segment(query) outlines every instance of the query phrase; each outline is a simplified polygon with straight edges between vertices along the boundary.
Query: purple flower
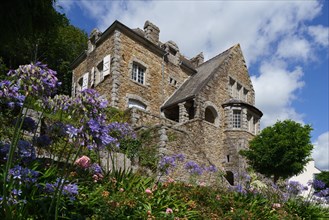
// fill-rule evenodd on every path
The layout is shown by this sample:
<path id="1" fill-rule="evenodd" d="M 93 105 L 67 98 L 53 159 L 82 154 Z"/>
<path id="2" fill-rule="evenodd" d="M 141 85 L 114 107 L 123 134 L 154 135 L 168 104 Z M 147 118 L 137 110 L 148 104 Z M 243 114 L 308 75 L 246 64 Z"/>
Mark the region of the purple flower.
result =
<path id="1" fill-rule="evenodd" d="M 69 137 L 72 138 L 77 136 L 81 129 L 78 129 L 71 125 L 66 125 L 66 133 L 69 134 Z"/>
<path id="2" fill-rule="evenodd" d="M 22 190 L 18 189 L 20 190 L 14 189 L 12 190 L 12 194 L 16 196 L 20 196 L 22 192 Z"/>
<path id="3" fill-rule="evenodd" d="M 233 187 L 234 191 L 235 191 L 239 193 L 246 194 L 247 192 L 241 184 L 237 184 L 237 185 Z"/>
<path id="4" fill-rule="evenodd" d="M 35 141 L 36 145 L 37 146 L 42 148 L 49 147 L 47 146 L 51 145 L 52 141 L 48 135 L 39 135 L 41 136 L 37 137 Z"/>
<path id="5" fill-rule="evenodd" d="M 190 174 L 195 175 L 202 175 L 203 171 L 204 171 L 197 163 L 193 161 L 190 161 L 185 164 L 185 168 Z"/>
<path id="6" fill-rule="evenodd" d="M 18 165 L 16 165 L 16 166 L 9 170 L 9 178 L 11 177 L 20 181 L 20 182 L 29 183 L 35 183 L 37 179 L 38 175 L 39 177 L 39 172 L 33 170 L 27 169 L 29 168 L 24 168 Z"/>
<path id="7" fill-rule="evenodd" d="M 22 65 L 17 69 L 8 71 L 8 75 L 16 82 L 14 84 L 18 87 L 20 91 L 35 97 L 47 97 L 53 94 L 56 90 L 57 85 L 58 85 L 56 76 L 56 72 L 50 69 L 45 65 L 38 62 L 34 64 Z"/>
<path id="8" fill-rule="evenodd" d="M 289 181 L 287 187 L 288 194 L 289 193 L 295 195 L 297 195 L 303 191 L 303 190 L 307 190 L 307 186 L 306 188 L 301 184 L 297 181 Z"/>
<path id="9" fill-rule="evenodd" d="M 206 168 L 206 171 L 215 173 L 216 172 L 218 171 L 216 167 L 217 166 L 211 165 L 210 166 Z"/>
<path id="10" fill-rule="evenodd" d="M 23 159 L 24 162 L 28 162 L 34 160 L 36 157 L 35 149 L 31 144 L 30 142 L 23 140 L 19 140 L 18 143 L 17 148 L 18 146 L 18 156 Z"/>
<path id="11" fill-rule="evenodd" d="M 69 197 L 71 201 L 72 200 L 75 200 L 75 197 L 78 193 L 78 187 L 76 184 L 72 183 L 65 184 L 68 182 L 63 179 L 57 178 L 57 180 L 53 183 L 46 183 L 44 189 L 46 193 L 51 193 L 55 192 L 56 188 L 61 186 L 58 185 L 60 184 L 64 184 L 63 186 L 62 195 L 65 195 Z"/>
<path id="12" fill-rule="evenodd" d="M 315 179 L 315 181 L 314 179 L 312 186 L 313 184 L 314 189 L 319 190 L 323 189 L 327 186 L 326 185 L 323 181 Z"/>
<path id="13" fill-rule="evenodd" d="M 95 163 L 93 164 L 92 164 L 90 168 L 93 172 L 95 174 L 99 173 L 100 175 L 102 173 L 102 169 L 100 165 L 96 163 Z"/>
<path id="14" fill-rule="evenodd" d="M 30 117 L 26 117 L 23 119 L 22 128 L 21 126 L 22 130 L 24 130 L 29 132 L 33 132 L 35 131 L 37 127 L 35 122 L 34 119 L 33 119 Z M 15 125 L 17 123 L 17 121 L 21 122 L 21 120 L 17 119 L 14 122 Z"/>

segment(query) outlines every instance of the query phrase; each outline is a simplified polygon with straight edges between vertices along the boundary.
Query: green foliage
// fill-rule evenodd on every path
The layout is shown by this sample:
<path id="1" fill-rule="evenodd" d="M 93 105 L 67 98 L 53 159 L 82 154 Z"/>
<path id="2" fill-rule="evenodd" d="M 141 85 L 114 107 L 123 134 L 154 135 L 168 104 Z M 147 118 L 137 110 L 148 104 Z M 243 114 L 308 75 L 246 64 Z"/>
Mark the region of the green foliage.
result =
<path id="1" fill-rule="evenodd" d="M 250 146 L 248 150 L 241 151 L 240 153 L 247 158 L 248 162 L 254 170 L 269 177 L 274 176 L 274 183 L 281 177 L 286 178 L 302 172 L 304 167 L 310 159 L 311 152 L 313 148 L 310 139 L 310 133 L 312 129 L 309 125 L 303 125 L 290 120 L 286 120 L 284 121 L 279 121 L 274 125 L 263 129 L 260 134 L 250 141 Z"/>
<path id="2" fill-rule="evenodd" d="M 140 141 L 142 146 L 139 149 L 137 153 L 139 160 L 139 164 L 152 170 L 152 171 L 156 171 L 158 164 L 159 160 L 158 156 L 157 158 L 158 152 L 157 143 L 153 142 L 155 141 L 157 136 L 156 134 L 157 130 L 153 128 L 154 129 L 146 129 L 139 132 L 138 135 Z"/>
<path id="3" fill-rule="evenodd" d="M 304 200 L 301 198 L 294 198 L 296 199 L 291 199 L 286 202 L 284 207 L 287 212 L 290 213 L 294 213 L 301 219 L 311 219 L 309 220 L 318 219 L 316 220 L 324 219 L 328 219 L 329 217 L 329 210 L 328 208 L 324 208 L 320 206 Z"/>
<path id="4" fill-rule="evenodd" d="M 15 69 L 19 64 L 40 61 L 47 63 L 49 67 L 57 70 L 57 76 L 63 85 L 58 89 L 60 93 L 71 94 L 71 74 L 69 66 L 74 59 L 86 49 L 87 35 L 83 31 L 71 25 L 65 15 L 58 12 L 54 9 L 55 0 L 12 0 L 10 1 L 1 1 L 0 6 L 0 30 L 2 34 L 0 36 L 0 55 L 1 59 L 0 64 L 0 70 L 1 78 L 3 78 L 8 69 Z"/>
<path id="5" fill-rule="evenodd" d="M 323 171 L 320 173 L 315 175 L 315 178 L 318 180 L 320 180 L 325 183 L 328 188 L 329 186 L 329 171 Z"/>

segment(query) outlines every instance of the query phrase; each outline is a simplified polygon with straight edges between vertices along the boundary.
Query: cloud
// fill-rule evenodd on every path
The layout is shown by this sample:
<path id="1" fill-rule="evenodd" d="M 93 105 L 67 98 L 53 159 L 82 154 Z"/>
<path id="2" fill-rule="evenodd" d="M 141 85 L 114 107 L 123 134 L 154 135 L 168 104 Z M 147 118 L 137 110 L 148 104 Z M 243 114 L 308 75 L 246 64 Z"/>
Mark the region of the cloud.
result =
<path id="1" fill-rule="evenodd" d="M 313 144 L 314 145 L 314 149 L 312 155 L 312 156 L 314 159 L 316 167 L 322 170 L 328 170 L 329 172 L 329 131 L 327 131 L 319 136 Z"/>
<path id="2" fill-rule="evenodd" d="M 79 5 L 89 16 L 94 18 L 97 22 L 97 26 L 103 31 L 112 24 L 114 20 L 119 20 L 131 28 L 142 27 L 145 21 L 149 20 L 161 28 L 160 39 L 164 42 L 171 40 L 175 41 L 186 56 L 192 57 L 202 51 L 204 52 L 206 58 L 212 57 L 232 46 L 237 43 L 241 44 L 248 63 L 255 62 L 265 56 L 272 53 L 271 44 L 276 42 L 278 38 L 283 36 L 288 33 L 295 33 L 300 23 L 314 18 L 321 11 L 321 5 L 315 1 L 306 1 L 302 3 L 295 1 L 251 1 L 246 2 L 240 1 L 193 1 L 189 2 L 181 1 L 84 1 L 72 1 Z"/>
<path id="3" fill-rule="evenodd" d="M 311 46 L 309 42 L 305 39 L 295 36 L 291 36 L 287 37 L 279 43 L 276 55 L 281 58 L 286 58 L 301 59 L 306 60 L 310 58 L 311 52 Z"/>
<path id="4" fill-rule="evenodd" d="M 292 101 L 296 99 L 295 93 L 299 90 L 304 86 L 304 82 L 302 80 L 303 73 L 301 67 L 295 67 L 295 69 L 291 71 L 287 70 L 285 63 L 281 61 L 274 61 L 270 62 L 265 62 L 261 64 L 259 76 L 252 76 L 251 79 L 255 90 L 256 98 L 256 106 L 261 109 L 264 113 L 261 122 L 261 127 L 265 127 L 274 124 L 277 120 L 292 119 L 297 121 L 302 122 L 303 115 L 296 112 L 294 108 L 291 107 Z"/>
<path id="5" fill-rule="evenodd" d="M 321 25 L 317 25 L 315 26 L 309 26 L 308 29 L 308 33 L 314 38 L 315 42 L 321 46 L 326 47 L 328 47 L 329 43 L 329 27 L 325 27 Z"/>

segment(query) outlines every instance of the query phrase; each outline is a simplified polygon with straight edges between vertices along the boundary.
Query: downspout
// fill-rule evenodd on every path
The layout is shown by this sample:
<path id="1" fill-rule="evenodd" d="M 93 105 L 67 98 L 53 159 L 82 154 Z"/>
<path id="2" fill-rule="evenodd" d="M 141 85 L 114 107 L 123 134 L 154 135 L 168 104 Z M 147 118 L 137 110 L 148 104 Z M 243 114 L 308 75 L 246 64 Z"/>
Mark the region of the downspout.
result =
<path id="1" fill-rule="evenodd" d="M 162 71 L 161 69 L 162 75 L 162 102 L 163 104 L 165 100 L 164 87 L 164 72 L 165 58 L 169 53 L 167 52 L 163 55 L 162 60 Z M 161 114 L 161 107 L 160 109 L 160 116 Z"/>

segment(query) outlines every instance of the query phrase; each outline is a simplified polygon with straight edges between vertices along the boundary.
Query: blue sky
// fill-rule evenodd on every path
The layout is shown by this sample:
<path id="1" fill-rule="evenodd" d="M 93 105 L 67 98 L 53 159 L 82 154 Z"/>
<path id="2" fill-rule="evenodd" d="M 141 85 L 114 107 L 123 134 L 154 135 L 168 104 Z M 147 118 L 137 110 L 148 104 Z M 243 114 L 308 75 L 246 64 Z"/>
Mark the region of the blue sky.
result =
<path id="1" fill-rule="evenodd" d="M 304 124 L 311 124 L 313 128 L 312 141 L 315 147 L 313 154 L 316 166 L 321 169 L 329 169 L 329 126 L 328 91 L 329 30 L 328 26 L 329 14 L 328 1 L 295 0 L 285 1 L 193 1 L 137 1 L 79 0 L 60 0 L 56 3 L 63 8 L 58 10 L 66 14 L 72 24 L 84 30 L 89 34 L 93 28 L 97 28 L 102 32 L 117 19 L 132 29 L 138 27 L 142 29 L 145 21 L 149 20 L 160 28 L 160 39 L 163 43 L 171 39 L 178 44 L 181 53 L 188 57 L 192 57 L 202 51 L 206 60 L 240 42 L 256 93 L 256 106 L 264 112 L 261 124 L 263 128 L 274 124 L 277 120 L 292 119 Z"/>

